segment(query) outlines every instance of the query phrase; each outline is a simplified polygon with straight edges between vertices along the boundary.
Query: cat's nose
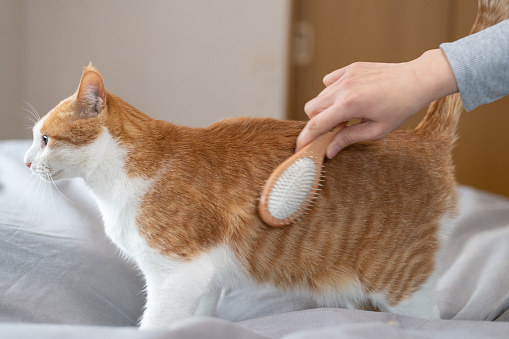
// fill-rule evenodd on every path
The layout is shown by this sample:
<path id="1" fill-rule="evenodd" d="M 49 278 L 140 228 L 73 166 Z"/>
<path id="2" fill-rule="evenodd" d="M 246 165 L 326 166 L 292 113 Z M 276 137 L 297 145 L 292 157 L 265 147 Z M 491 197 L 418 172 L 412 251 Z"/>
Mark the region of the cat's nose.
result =
<path id="1" fill-rule="evenodd" d="M 31 167 L 32 163 L 29 162 L 25 162 L 25 164 L 29 169 Z"/>

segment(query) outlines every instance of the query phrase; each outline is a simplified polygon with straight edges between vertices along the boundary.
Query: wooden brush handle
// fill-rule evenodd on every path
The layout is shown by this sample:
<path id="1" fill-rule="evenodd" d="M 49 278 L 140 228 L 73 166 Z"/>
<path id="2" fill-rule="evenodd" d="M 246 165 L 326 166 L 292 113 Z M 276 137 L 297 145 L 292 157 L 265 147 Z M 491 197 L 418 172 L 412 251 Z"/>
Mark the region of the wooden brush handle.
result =
<path id="1" fill-rule="evenodd" d="M 324 156 L 326 152 L 328 146 L 332 140 L 342 129 L 346 127 L 347 123 L 348 122 L 344 122 L 339 124 L 331 130 L 317 138 L 300 150 L 297 154 L 309 152 L 313 152 L 321 156 Z"/>

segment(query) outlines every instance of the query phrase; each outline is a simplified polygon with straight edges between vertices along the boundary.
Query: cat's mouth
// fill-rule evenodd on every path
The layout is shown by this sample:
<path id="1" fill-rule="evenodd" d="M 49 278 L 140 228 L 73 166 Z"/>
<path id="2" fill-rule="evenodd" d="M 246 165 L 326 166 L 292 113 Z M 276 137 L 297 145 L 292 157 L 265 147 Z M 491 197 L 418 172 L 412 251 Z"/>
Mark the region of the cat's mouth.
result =
<path id="1" fill-rule="evenodd" d="M 60 179 L 59 178 L 59 174 L 60 174 L 64 171 L 62 170 L 58 170 L 52 173 L 50 171 L 36 172 L 35 174 L 41 178 L 43 180 L 49 182 Z"/>

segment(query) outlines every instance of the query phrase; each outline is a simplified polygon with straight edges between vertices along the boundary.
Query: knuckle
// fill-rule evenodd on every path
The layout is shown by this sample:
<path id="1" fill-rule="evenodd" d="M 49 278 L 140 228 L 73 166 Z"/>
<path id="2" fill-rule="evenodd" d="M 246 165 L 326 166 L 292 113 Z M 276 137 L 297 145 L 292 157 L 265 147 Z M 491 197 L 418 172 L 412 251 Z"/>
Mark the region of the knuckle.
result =
<path id="1" fill-rule="evenodd" d="M 331 79 L 330 81 L 331 76 L 329 74 L 325 76 L 324 76 L 322 80 L 323 84 L 326 86 L 330 85 L 331 83 Z"/>
<path id="2" fill-rule="evenodd" d="M 339 71 L 334 71 L 336 72 L 333 72 L 324 76 L 322 80 L 323 84 L 328 87 L 329 86 L 333 84 L 337 79 L 338 77 L 337 72 Z"/>
<path id="3" fill-rule="evenodd" d="M 333 99 L 329 93 L 325 92 L 321 92 L 318 96 L 306 103 L 304 107 L 304 110 L 308 117 L 312 118 L 319 113 L 320 113 L 330 105 L 331 100 L 333 100 Z"/>
<path id="4" fill-rule="evenodd" d="M 354 62 L 348 66 L 352 69 L 356 69 L 360 67 L 361 66 L 361 62 Z"/>
<path id="5" fill-rule="evenodd" d="M 308 116 L 313 113 L 315 108 L 314 107 L 314 100 L 310 100 L 312 101 L 309 101 L 305 104 L 304 109 L 305 112 Z"/>
<path id="6" fill-rule="evenodd" d="M 323 99 L 323 97 L 320 93 L 320 95 L 309 101 L 305 104 L 304 109 L 304 110 L 308 116 L 311 115 L 311 116 L 315 114 L 320 112 L 320 108 L 323 104 L 324 97 Z"/>
<path id="7" fill-rule="evenodd" d="M 312 119 L 308 121 L 307 126 L 306 126 L 308 131 L 313 132 L 319 130 L 319 124 L 316 118 L 312 118 Z"/>
<path id="8" fill-rule="evenodd" d="M 356 62 L 355 62 L 351 64 L 354 69 L 362 69 L 367 68 L 365 67 L 371 63 L 366 62 L 358 61 Z"/>
<path id="9" fill-rule="evenodd" d="M 357 72 L 362 68 L 363 64 L 362 62 L 355 62 L 347 66 L 346 70 L 348 74 L 356 73 Z"/>
<path id="10" fill-rule="evenodd" d="M 360 96 L 358 92 L 356 91 L 346 91 L 343 94 L 342 104 L 345 108 L 346 109 L 355 111 L 359 106 L 360 104 Z"/>

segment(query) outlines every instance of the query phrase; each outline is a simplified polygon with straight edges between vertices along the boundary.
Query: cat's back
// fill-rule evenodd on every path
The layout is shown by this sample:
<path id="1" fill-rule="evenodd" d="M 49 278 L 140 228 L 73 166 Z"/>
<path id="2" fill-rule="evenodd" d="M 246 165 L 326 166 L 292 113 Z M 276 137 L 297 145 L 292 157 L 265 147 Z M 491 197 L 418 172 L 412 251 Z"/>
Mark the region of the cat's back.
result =
<path id="1" fill-rule="evenodd" d="M 171 128 L 174 137 L 169 141 L 163 138 L 156 141 L 159 152 L 166 155 L 158 161 L 153 187 L 145 196 L 137 220 L 142 234 L 150 234 L 149 244 L 166 254 L 183 258 L 191 258 L 220 244 L 224 244 L 237 236 L 243 237 L 257 228 L 260 219 L 256 210 L 261 188 L 272 171 L 285 159 L 293 154 L 297 136 L 304 126 L 303 122 L 285 121 L 268 118 L 235 118 L 221 121 L 205 128 L 178 127 L 160 124 L 161 129 Z M 158 130 L 157 135 L 168 134 Z"/>

